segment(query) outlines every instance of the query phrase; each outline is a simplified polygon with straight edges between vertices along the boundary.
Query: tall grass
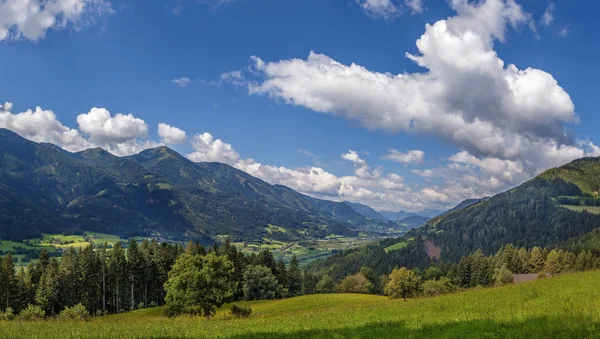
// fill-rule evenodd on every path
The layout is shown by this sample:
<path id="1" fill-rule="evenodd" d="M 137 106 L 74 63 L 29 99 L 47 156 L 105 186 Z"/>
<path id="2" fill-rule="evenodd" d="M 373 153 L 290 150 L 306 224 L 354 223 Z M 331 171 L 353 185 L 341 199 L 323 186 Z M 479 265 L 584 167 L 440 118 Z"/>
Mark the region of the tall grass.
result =
<path id="1" fill-rule="evenodd" d="M 342 338 L 362 337 L 369 338 L 393 337 L 432 338 L 590 338 L 600 336 L 600 272 L 586 272 L 500 288 L 478 289 L 435 298 L 404 301 L 393 301 L 377 296 L 349 294 L 314 295 L 282 300 L 241 303 L 252 306 L 253 315 L 246 319 L 226 319 L 228 305 L 224 306 L 213 320 L 182 317 L 172 320 L 162 317 L 158 308 L 99 318 L 85 322 L 54 321 L 36 322 L 0 322 L 0 333 L 7 337 L 46 338 L 50 337 L 73 338 L 132 338 L 136 337 L 177 338 L 229 337 L 238 338 L 321 338 L 325 337 Z"/>

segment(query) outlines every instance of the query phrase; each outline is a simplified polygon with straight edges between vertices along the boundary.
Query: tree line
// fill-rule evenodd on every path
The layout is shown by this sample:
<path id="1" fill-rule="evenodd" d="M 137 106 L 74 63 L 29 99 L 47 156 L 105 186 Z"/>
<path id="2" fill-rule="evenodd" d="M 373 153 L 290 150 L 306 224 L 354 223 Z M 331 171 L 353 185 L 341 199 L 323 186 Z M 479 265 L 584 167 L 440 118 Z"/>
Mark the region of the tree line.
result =
<path id="1" fill-rule="evenodd" d="M 336 280 L 326 272 L 321 274 L 302 269 L 295 255 L 287 265 L 282 259 L 278 260 L 267 250 L 246 255 L 226 241 L 208 248 L 190 241 L 185 248 L 179 245 L 145 240 L 140 243 L 132 239 L 126 248 L 119 242 L 110 250 L 105 246 L 65 250 L 60 261 L 41 251 L 39 261 L 17 271 L 10 253 L 3 258 L 0 273 L 0 315 L 19 313 L 37 317 L 52 316 L 64 313 L 65 317 L 81 316 L 89 311 L 92 315 L 103 315 L 162 305 L 167 316 L 186 314 L 211 317 L 222 304 L 243 300 L 279 299 L 307 294 L 340 292 L 382 294 L 395 298 L 408 298 L 420 295 L 433 296 L 473 287 L 499 285 L 512 282 L 514 274 L 533 273 L 556 274 L 600 268 L 600 258 L 587 249 L 577 253 L 560 249 L 534 247 L 529 250 L 508 244 L 492 255 L 486 256 L 481 249 L 463 258 L 457 263 L 437 262 L 425 269 L 394 268 L 390 274 L 378 274 L 371 267 L 361 267 L 359 271 Z"/>
<path id="2" fill-rule="evenodd" d="M 371 268 L 363 267 L 355 274 L 348 275 L 336 283 L 328 274 L 324 274 L 322 280 L 330 281 L 330 289 L 326 292 L 342 292 L 384 294 L 394 298 L 407 298 L 420 295 L 434 296 L 452 292 L 461 289 L 477 287 L 487 287 L 512 283 L 515 274 L 537 274 L 543 278 L 559 274 L 596 269 L 600 269 L 600 258 L 588 250 L 583 250 L 577 253 L 561 249 L 533 247 L 532 249 L 518 248 L 511 244 L 507 244 L 499 249 L 494 255 L 486 256 L 481 249 L 463 258 L 457 263 L 442 262 L 436 263 L 423 270 L 416 268 L 410 270 L 404 267 L 395 269 L 388 275 L 382 274 L 378 277 Z"/>

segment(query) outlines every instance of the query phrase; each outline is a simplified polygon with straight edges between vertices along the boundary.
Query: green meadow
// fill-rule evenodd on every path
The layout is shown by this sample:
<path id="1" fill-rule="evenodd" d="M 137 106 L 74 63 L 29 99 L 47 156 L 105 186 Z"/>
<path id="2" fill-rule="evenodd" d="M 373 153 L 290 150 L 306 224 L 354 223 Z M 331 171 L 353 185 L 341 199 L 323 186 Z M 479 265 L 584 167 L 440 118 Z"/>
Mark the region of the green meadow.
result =
<path id="1" fill-rule="evenodd" d="M 240 303 L 251 306 L 254 312 L 248 319 L 230 319 L 227 311 L 231 305 L 223 306 L 213 319 L 182 317 L 170 319 L 161 316 L 161 308 L 152 308 L 119 315 L 108 316 L 81 322 L 50 320 L 39 322 L 0 322 L 0 333 L 9 338 L 46 338 L 50 337 L 75 338 L 258 338 L 413 338 L 591 338 L 600 335 L 600 272 L 595 271 L 567 275 L 516 285 L 484 289 L 476 289 L 429 299 L 391 300 L 381 296 L 350 294 L 311 295 L 281 300 Z"/>

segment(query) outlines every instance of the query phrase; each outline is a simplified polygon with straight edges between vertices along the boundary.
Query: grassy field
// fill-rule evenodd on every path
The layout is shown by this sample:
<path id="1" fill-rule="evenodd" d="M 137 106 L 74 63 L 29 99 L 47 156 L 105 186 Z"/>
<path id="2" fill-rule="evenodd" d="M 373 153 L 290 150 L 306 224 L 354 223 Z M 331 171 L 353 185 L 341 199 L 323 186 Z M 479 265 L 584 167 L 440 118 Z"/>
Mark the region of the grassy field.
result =
<path id="1" fill-rule="evenodd" d="M 172 320 L 162 317 L 160 308 L 142 310 L 121 315 L 108 316 L 80 323 L 52 321 L 27 323 L 13 322 L 0 322 L 0 332 L 7 337 L 45 338 L 59 336 L 63 338 L 128 338 L 141 337 L 164 338 L 208 338 L 217 337 L 240 338 L 389 338 L 409 337 L 414 338 L 595 338 L 600 332 L 600 272 L 586 272 L 498 288 L 480 289 L 429 299 L 402 300 L 392 301 L 379 296 L 348 294 L 312 295 L 282 300 L 245 303 L 253 308 L 254 314 L 248 319 L 226 319 L 228 305 L 220 309 L 216 317 L 210 320 L 182 317 Z"/>
<path id="2" fill-rule="evenodd" d="M 600 206 L 579 206 L 565 205 L 561 205 L 561 207 L 567 208 L 567 209 L 578 212 L 582 212 L 583 210 L 587 210 L 587 212 L 595 214 L 600 214 Z"/>
<path id="3" fill-rule="evenodd" d="M 408 244 L 407 242 L 403 241 L 401 242 L 399 242 L 393 245 L 389 246 L 384 249 L 386 253 L 387 252 L 394 251 L 396 250 L 399 250 L 407 246 Z"/>

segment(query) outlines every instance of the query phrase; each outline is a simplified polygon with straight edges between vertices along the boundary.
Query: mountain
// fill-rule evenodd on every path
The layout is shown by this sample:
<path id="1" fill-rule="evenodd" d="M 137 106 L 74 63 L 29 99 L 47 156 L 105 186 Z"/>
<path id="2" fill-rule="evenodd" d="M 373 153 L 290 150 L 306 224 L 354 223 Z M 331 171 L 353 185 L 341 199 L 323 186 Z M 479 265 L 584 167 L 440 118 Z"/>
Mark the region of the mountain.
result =
<path id="1" fill-rule="evenodd" d="M 392 211 L 379 211 L 379 214 L 386 218 L 387 220 L 392 221 L 396 221 L 404 219 L 413 216 L 419 216 L 429 218 L 433 218 L 438 216 L 446 212 L 442 210 L 428 209 L 424 209 L 417 212 L 408 212 L 401 210 L 396 212 Z"/>
<path id="2" fill-rule="evenodd" d="M 464 209 L 475 204 L 489 200 L 489 197 L 483 197 L 485 198 L 475 199 L 467 199 L 460 202 L 459 204 L 445 212 L 444 214 L 453 212 Z"/>
<path id="3" fill-rule="evenodd" d="M 415 215 L 416 216 L 411 216 L 397 221 L 396 223 L 400 225 L 404 226 L 409 229 L 412 229 L 425 225 L 431 218 Z"/>
<path id="4" fill-rule="evenodd" d="M 371 219 L 383 221 L 389 221 L 388 219 L 367 205 L 345 201 L 343 203 L 351 207 L 352 209 L 366 217 Z"/>
<path id="5" fill-rule="evenodd" d="M 401 210 L 400 210 L 396 212 L 392 211 L 387 211 L 383 210 L 378 212 L 381 215 L 385 218 L 390 221 L 397 221 L 411 216 L 415 216 L 417 214 L 415 213 L 408 212 Z"/>
<path id="6" fill-rule="evenodd" d="M 416 215 L 425 217 L 430 218 L 434 218 L 444 213 L 446 211 L 442 210 L 439 210 L 426 208 L 418 212 L 416 212 Z"/>
<path id="7" fill-rule="evenodd" d="M 599 243 L 596 229 L 600 228 L 600 199 L 598 193 L 600 186 L 600 158 L 583 158 L 558 168 L 551 169 L 515 188 L 451 213 L 446 213 L 430 220 L 422 227 L 411 230 L 400 238 L 388 239 L 366 246 L 335 255 L 330 258 L 310 264 L 313 271 L 329 272 L 334 266 L 338 274 L 344 275 L 357 272 L 361 266 L 373 267 L 378 275 L 388 273 L 389 269 L 396 266 L 417 267 L 425 268 L 437 259 L 455 263 L 462 257 L 479 250 L 490 256 L 505 244 L 512 244 L 517 247 L 550 246 L 560 246 L 564 244 L 586 248 Z"/>
<path id="8" fill-rule="evenodd" d="M 303 197 L 312 205 L 316 207 L 321 211 L 349 224 L 360 230 L 387 234 L 391 233 L 395 234 L 404 233 L 411 228 L 391 222 L 368 218 L 355 210 L 346 202 L 336 202 L 314 198 L 307 196 Z"/>
<path id="9" fill-rule="evenodd" d="M 130 157 L 118 157 L 98 148 L 72 154 L 51 144 L 39 144 L 25 139 L 6 129 L 0 129 L 0 239 L 23 239 L 37 236 L 41 233 L 60 233 L 74 228 L 121 235 L 125 237 L 160 232 L 163 236 L 178 239 L 212 239 L 218 235 L 227 234 L 236 239 L 259 239 L 269 236 L 284 240 L 291 240 L 309 237 L 323 237 L 330 234 L 357 235 L 355 226 L 335 218 L 312 205 L 300 194 L 285 186 L 274 186 L 225 164 L 215 163 L 195 163 L 165 147 L 150 149 Z M 281 226 L 285 232 L 268 233 L 266 229 L 270 225 Z"/>

